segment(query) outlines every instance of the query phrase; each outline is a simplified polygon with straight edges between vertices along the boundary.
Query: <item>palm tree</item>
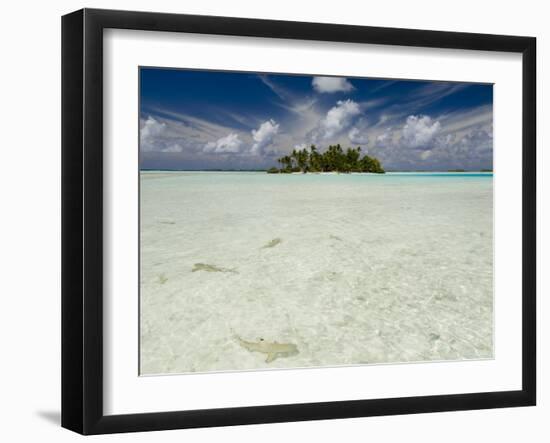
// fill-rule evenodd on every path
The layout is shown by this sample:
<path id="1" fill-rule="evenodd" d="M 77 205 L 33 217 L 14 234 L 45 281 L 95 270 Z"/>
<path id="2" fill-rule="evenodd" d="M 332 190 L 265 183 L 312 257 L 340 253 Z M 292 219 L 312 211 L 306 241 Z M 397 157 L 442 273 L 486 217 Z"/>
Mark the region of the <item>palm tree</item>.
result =
<path id="1" fill-rule="evenodd" d="M 292 157 L 287 155 L 283 157 L 286 167 L 285 169 L 288 171 L 290 171 L 292 168 Z"/>
<path id="2" fill-rule="evenodd" d="M 329 145 L 327 149 L 324 153 L 319 153 L 315 145 L 311 145 L 309 152 L 306 148 L 299 150 L 294 149 L 290 155 L 283 156 L 277 160 L 281 167 L 281 172 L 291 172 L 297 169 L 303 172 L 312 171 L 364 172 L 381 173 L 385 172 L 378 159 L 366 155 L 361 159 L 361 147 L 353 148 L 347 148 L 345 152 L 339 143 L 335 145 Z"/>
<path id="3" fill-rule="evenodd" d="M 306 172 L 308 167 L 309 155 L 305 148 L 295 153 L 295 157 L 297 161 L 297 165 L 300 169 L 301 171 L 305 173 Z"/>
<path id="4" fill-rule="evenodd" d="M 320 155 L 317 150 L 314 144 L 310 146 L 309 163 L 309 169 L 314 172 L 318 172 L 321 168 L 320 161 Z"/>
<path id="5" fill-rule="evenodd" d="M 346 157 L 347 169 L 349 169 L 349 171 L 358 171 L 359 167 L 358 163 L 360 156 L 360 148 L 356 149 L 350 148 L 348 148 L 346 153 Z"/>
<path id="6" fill-rule="evenodd" d="M 297 149 L 293 149 L 292 153 L 290 154 L 291 162 L 291 169 L 295 168 L 294 167 L 294 162 L 298 163 L 298 157 L 297 159 L 298 154 L 296 150 Z"/>

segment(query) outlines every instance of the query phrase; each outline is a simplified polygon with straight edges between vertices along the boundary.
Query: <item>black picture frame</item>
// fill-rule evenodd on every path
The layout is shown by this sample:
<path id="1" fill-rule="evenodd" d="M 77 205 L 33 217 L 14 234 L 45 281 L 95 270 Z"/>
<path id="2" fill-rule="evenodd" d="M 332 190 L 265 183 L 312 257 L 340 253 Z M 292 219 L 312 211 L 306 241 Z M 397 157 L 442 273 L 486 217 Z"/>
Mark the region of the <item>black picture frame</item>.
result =
<path id="1" fill-rule="evenodd" d="M 249 424 L 495 408 L 536 405 L 536 38 L 524 37 L 356 26 L 142 12 L 83 9 L 64 16 L 62 20 L 62 426 L 82 434 L 96 434 Z M 522 222 L 522 389 L 514 391 L 468 393 L 462 394 L 262 406 L 121 415 L 103 415 L 103 274 L 103 181 L 103 30 L 108 28 L 309 40 L 522 53 L 523 78 L 522 117 Z"/>

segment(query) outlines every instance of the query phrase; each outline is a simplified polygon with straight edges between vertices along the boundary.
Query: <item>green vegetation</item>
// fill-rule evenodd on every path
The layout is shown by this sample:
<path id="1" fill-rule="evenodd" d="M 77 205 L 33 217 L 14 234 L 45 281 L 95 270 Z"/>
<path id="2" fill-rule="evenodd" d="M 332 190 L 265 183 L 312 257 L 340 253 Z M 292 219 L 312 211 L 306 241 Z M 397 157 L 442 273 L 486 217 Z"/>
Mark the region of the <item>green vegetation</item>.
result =
<path id="1" fill-rule="evenodd" d="M 294 149 L 291 154 L 279 158 L 278 161 L 280 168 L 270 168 L 267 173 L 316 172 L 339 172 L 343 173 L 358 172 L 383 173 L 385 172 L 378 159 L 365 155 L 361 158 L 361 148 L 348 148 L 345 150 L 339 144 L 335 145 L 330 145 L 325 152 L 320 153 L 313 144 L 309 150 L 305 149 L 299 150 Z"/>

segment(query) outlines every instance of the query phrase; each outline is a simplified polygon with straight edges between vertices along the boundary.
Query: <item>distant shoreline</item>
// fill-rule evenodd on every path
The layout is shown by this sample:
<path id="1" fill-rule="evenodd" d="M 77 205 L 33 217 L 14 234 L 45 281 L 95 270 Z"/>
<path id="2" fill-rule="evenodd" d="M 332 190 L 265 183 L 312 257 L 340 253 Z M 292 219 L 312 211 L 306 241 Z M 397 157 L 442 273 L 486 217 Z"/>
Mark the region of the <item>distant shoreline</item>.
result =
<path id="1" fill-rule="evenodd" d="M 459 171 L 453 170 L 390 170 L 385 173 L 411 173 L 434 174 L 438 173 L 453 174 L 466 174 L 470 173 L 483 174 L 493 174 L 494 170 L 463 170 Z M 262 169 L 255 170 L 241 170 L 201 169 L 191 170 L 185 169 L 140 169 L 139 172 L 237 172 L 235 173 L 252 172 L 265 173 L 266 171 Z M 375 175 L 375 173 L 363 172 L 340 173 L 333 171 L 328 172 L 309 172 L 305 174 L 301 172 L 294 172 L 290 174 L 305 175 L 309 174 L 318 175 L 336 175 L 340 174 L 344 175 L 355 174 L 370 174 Z"/>

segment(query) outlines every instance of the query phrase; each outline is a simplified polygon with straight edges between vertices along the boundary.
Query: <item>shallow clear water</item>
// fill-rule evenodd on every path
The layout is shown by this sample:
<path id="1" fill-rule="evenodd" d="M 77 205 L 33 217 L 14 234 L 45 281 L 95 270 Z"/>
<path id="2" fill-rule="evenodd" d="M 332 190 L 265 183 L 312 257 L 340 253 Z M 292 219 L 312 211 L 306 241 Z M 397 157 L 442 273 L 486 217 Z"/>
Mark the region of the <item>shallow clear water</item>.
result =
<path id="1" fill-rule="evenodd" d="M 141 373 L 150 374 L 446 360 L 491 358 L 493 354 L 493 232 L 492 174 L 420 174 L 272 175 L 264 173 L 211 172 L 141 172 Z M 289 345 L 280 350 L 275 344 Z"/>

